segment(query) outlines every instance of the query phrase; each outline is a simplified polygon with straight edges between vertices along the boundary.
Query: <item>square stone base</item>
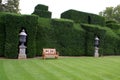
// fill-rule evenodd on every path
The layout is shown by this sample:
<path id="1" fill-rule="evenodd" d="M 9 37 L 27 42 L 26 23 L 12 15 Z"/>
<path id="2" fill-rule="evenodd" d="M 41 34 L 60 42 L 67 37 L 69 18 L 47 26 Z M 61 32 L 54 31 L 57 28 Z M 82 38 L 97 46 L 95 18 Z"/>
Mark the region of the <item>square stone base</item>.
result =
<path id="1" fill-rule="evenodd" d="M 26 54 L 19 54 L 18 57 L 18 59 L 26 59 L 26 57 L 27 59 Z"/>
<path id="2" fill-rule="evenodd" d="M 95 53 L 94 57 L 99 57 L 99 53 Z"/>

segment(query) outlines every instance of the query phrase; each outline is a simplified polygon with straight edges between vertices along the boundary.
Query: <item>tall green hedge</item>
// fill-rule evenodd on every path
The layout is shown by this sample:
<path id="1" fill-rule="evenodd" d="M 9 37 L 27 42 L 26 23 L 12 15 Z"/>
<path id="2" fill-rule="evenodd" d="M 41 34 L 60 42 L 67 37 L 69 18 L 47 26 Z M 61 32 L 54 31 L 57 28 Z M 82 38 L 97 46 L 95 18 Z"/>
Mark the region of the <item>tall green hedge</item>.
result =
<path id="1" fill-rule="evenodd" d="M 85 37 L 86 41 L 85 40 L 86 46 L 85 44 L 86 48 L 86 54 L 89 55 L 93 55 L 94 53 L 94 46 L 93 48 L 94 44 L 94 39 L 96 35 L 100 38 L 100 45 L 99 49 L 100 47 L 99 51 L 101 52 L 98 52 L 102 55 L 113 55 L 120 54 L 119 51 L 120 53 L 119 47 L 119 43 L 120 39 L 118 35 L 109 28 L 105 27 L 102 27 L 95 25 L 82 24 L 82 26 L 86 31 L 86 39 Z"/>
<path id="2" fill-rule="evenodd" d="M 105 31 L 106 29 L 105 41 L 104 39 L 104 44 L 103 48 L 105 49 L 103 53 L 106 55 L 118 55 L 119 54 L 120 55 L 119 45 L 120 37 L 112 30 L 110 28 L 104 27 Z"/>
<path id="3" fill-rule="evenodd" d="M 36 54 L 37 56 L 42 55 L 42 52 L 43 48 L 57 48 L 53 45 L 55 45 L 54 40 L 53 34 L 54 36 L 53 32 L 53 28 L 52 30 L 50 23 L 51 25 L 51 19 L 45 18 L 40 18 L 39 16 L 38 23 L 37 31 L 36 40 L 36 47 L 37 53 Z"/>
<path id="4" fill-rule="evenodd" d="M 95 49 L 94 45 L 95 41 L 95 37 L 98 36 L 100 39 L 100 50 L 99 50 L 102 55 L 103 53 L 103 49 L 102 48 L 104 44 L 105 33 L 106 31 L 99 26 L 97 25 L 83 24 L 81 25 L 84 30 L 85 28 L 86 33 L 85 34 L 85 53 L 88 57 L 89 54 L 89 56 L 94 55 L 94 51 Z"/>
<path id="5" fill-rule="evenodd" d="M 5 13 L 0 13 L 0 56 L 4 56 L 4 51 L 5 39 L 5 31 L 4 18 Z"/>
<path id="6" fill-rule="evenodd" d="M 109 28 L 112 29 L 112 31 L 114 31 L 119 36 L 120 39 L 120 24 L 113 20 L 110 20 L 110 21 L 106 21 L 106 25 Z M 120 44 L 119 44 L 120 40 L 114 41 L 115 42 L 115 45 L 116 47 L 115 48 L 114 51 L 115 51 L 115 54 L 119 54 L 120 55 L 120 49 L 119 49 L 120 48 Z M 114 39 L 116 39 L 114 38 Z M 113 41 L 113 40 L 112 40 Z"/>
<path id="7" fill-rule="evenodd" d="M 36 10 L 32 13 L 39 16 L 40 17 L 47 18 L 51 18 L 51 14 L 53 14 L 49 11 L 46 11 Z"/>
<path id="8" fill-rule="evenodd" d="M 115 31 L 120 29 L 120 23 L 119 25 L 116 21 L 112 20 L 108 20 L 110 21 L 106 21 L 106 26 L 112 29 L 112 30 L 116 30 Z"/>
<path id="9" fill-rule="evenodd" d="M 81 23 L 94 24 L 104 26 L 105 24 L 105 19 L 102 17 L 95 14 L 88 13 L 75 10 L 69 9 L 71 10 L 66 11 L 61 14 L 61 18 L 65 18 L 74 20 L 76 23 Z"/>
<path id="10" fill-rule="evenodd" d="M 63 19 L 52 19 L 39 18 L 39 25 L 38 25 L 36 41 L 37 45 L 37 55 L 41 55 L 42 53 L 42 49 L 45 48 L 56 48 L 60 53 L 60 55 L 65 56 L 79 56 L 84 55 L 89 56 L 94 55 L 94 41 L 96 34 L 100 39 L 100 47 L 99 51 L 100 55 L 114 55 L 119 54 L 120 50 L 119 51 L 119 46 L 120 46 L 118 42 L 119 42 L 119 38 L 111 29 L 106 27 L 102 27 L 97 25 L 84 24 L 80 25 L 79 23 L 75 23 L 71 20 Z M 81 27 L 82 25 L 82 29 Z"/>
<path id="11" fill-rule="evenodd" d="M 88 15 L 88 23 L 90 24 L 99 25 L 102 26 L 100 27 L 105 26 L 105 18 L 101 16 L 94 14 L 89 13 L 91 14 L 89 14 L 88 12 L 89 17 Z M 90 19 L 89 20 L 89 18 L 90 18 Z"/>
<path id="12" fill-rule="evenodd" d="M 119 45 L 120 39 L 120 33 L 119 24 L 112 22 L 107 22 L 106 25 L 108 27 L 99 26 L 103 23 L 104 25 L 104 20 L 102 23 L 101 19 L 105 20 L 102 18 L 98 18 L 98 20 L 96 20 L 97 15 L 90 14 L 86 17 L 83 13 L 81 13 L 82 15 L 77 14 L 78 12 L 74 12 L 73 10 L 74 15 L 76 14 L 77 16 L 75 16 L 76 18 L 73 16 L 69 15 L 69 13 L 65 13 L 65 16 L 72 17 L 73 19 L 74 20 L 68 19 L 53 19 L 40 17 L 33 15 L 22 15 L 7 13 L 0 13 L 0 56 L 4 56 L 8 58 L 16 58 L 18 57 L 19 49 L 19 35 L 20 31 L 24 28 L 28 36 L 27 37 L 27 44 L 26 42 L 27 50 L 27 57 L 33 57 L 42 55 L 42 49 L 45 48 L 56 48 L 60 53 L 60 55 L 65 56 L 85 56 L 83 55 L 89 56 L 94 55 L 94 40 L 96 35 L 100 38 L 100 42 L 99 51 L 100 55 L 120 55 L 120 48 L 119 50 L 120 44 Z M 84 16 L 80 19 L 77 19 L 81 16 Z M 83 23 L 88 23 L 86 24 L 81 24 Z M 93 21 L 95 22 L 92 23 L 92 20 Z M 84 14 L 87 15 L 88 13 Z M 94 25 L 92 24 L 94 23 L 95 25 Z M 98 25 L 96 25 L 96 24 L 100 24 Z M 87 20 L 82 20 L 85 19 Z M 113 24 L 115 25 L 110 25 Z M 100 23 L 99 21 L 100 19 Z"/>
<path id="13" fill-rule="evenodd" d="M 28 34 L 27 39 L 27 46 L 26 44 L 27 48 L 27 57 L 34 57 L 36 54 L 35 55 L 36 51 L 36 45 L 35 41 L 36 35 L 36 31 L 38 20 L 37 22 L 38 18 L 39 17 L 27 15 L 21 15 L 11 14 L 7 14 L 5 17 L 5 32 L 6 34 L 5 38 L 6 36 L 5 42 L 6 40 L 5 45 L 5 57 L 12 58 L 17 58 L 19 50 L 19 34 L 21 30 L 22 29 L 24 28 L 25 29 L 27 34 Z"/>
<path id="14" fill-rule="evenodd" d="M 0 22 L 0 56 L 3 56 L 4 54 L 4 42 L 5 44 L 4 40 L 5 42 L 4 37 L 4 32 L 5 34 L 4 29 L 3 25 L 4 26 L 2 23 L 2 22 Z"/>
<path id="15" fill-rule="evenodd" d="M 77 56 L 84 55 L 84 40 L 85 42 L 83 35 L 84 37 L 84 29 L 83 31 L 80 27 L 80 25 L 74 24 L 74 22 L 70 20 L 60 19 L 52 19 L 52 23 L 51 21 L 52 26 L 54 29 L 54 33 L 56 38 L 55 38 L 57 42 L 56 43 L 58 44 L 57 47 L 60 53 L 60 55 L 67 56 Z"/>
<path id="16" fill-rule="evenodd" d="M 24 22 L 22 23 L 22 27 L 24 25 L 24 27 L 26 28 L 27 34 L 29 35 L 27 36 L 27 41 L 29 41 L 27 42 L 27 55 L 28 57 L 35 57 L 36 56 L 36 33 L 37 33 L 38 17 L 37 16 L 32 16 L 32 15 L 25 15 L 23 16 Z M 23 23 L 24 23 L 24 24 Z"/>
<path id="17" fill-rule="evenodd" d="M 38 15 L 40 17 L 47 18 L 51 18 L 52 13 L 49 11 L 48 10 L 48 6 L 40 4 L 38 4 L 35 8 L 33 13 L 32 14 Z"/>
<path id="18" fill-rule="evenodd" d="M 84 33 L 85 33 L 83 29 L 80 26 L 80 24 L 73 24 L 75 23 L 71 20 L 63 19 L 54 19 L 50 20 L 52 19 L 39 18 L 39 24 L 37 30 L 36 45 L 37 43 L 37 55 L 41 55 L 42 53 L 42 49 L 45 48 L 56 48 L 57 50 L 60 54 L 61 55 L 66 56 L 64 55 L 69 56 L 67 55 L 72 56 L 77 56 L 84 55 L 84 50 L 85 52 L 84 45 Z"/>

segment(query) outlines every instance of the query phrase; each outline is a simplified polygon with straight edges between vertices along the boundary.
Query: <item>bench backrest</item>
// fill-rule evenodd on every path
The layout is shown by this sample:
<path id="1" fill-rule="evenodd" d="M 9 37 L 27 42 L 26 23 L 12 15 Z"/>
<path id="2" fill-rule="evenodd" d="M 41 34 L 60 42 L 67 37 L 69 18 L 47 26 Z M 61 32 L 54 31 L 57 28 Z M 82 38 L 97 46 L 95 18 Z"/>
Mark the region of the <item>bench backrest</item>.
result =
<path id="1" fill-rule="evenodd" d="M 56 49 L 52 48 L 43 48 L 43 53 L 47 55 L 57 54 L 56 53 Z"/>

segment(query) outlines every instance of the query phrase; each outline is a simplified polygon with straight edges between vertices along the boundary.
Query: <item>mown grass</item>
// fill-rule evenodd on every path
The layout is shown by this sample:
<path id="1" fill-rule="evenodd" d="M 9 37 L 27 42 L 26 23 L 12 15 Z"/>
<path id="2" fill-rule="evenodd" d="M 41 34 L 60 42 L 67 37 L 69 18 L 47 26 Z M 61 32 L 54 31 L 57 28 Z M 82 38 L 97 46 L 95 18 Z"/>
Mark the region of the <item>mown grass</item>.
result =
<path id="1" fill-rule="evenodd" d="M 98 58 L 90 57 L 62 57 L 58 59 L 50 59 L 42 60 L 41 58 L 29 59 L 24 60 L 8 59 L 0 59 L 0 80 L 120 80 L 120 56 L 112 56 L 108 57 L 102 57 Z"/>

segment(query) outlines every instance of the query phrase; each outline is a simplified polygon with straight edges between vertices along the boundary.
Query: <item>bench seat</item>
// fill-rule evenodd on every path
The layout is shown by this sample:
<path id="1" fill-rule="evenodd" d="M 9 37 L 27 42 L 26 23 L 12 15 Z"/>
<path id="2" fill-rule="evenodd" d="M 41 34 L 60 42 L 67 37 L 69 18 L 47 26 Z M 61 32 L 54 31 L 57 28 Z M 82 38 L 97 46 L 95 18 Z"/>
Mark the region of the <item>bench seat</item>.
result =
<path id="1" fill-rule="evenodd" d="M 53 58 L 51 57 L 55 58 L 58 58 L 59 54 L 56 50 L 55 48 L 43 48 L 42 58 L 44 59 L 47 58 Z"/>

